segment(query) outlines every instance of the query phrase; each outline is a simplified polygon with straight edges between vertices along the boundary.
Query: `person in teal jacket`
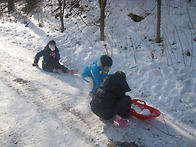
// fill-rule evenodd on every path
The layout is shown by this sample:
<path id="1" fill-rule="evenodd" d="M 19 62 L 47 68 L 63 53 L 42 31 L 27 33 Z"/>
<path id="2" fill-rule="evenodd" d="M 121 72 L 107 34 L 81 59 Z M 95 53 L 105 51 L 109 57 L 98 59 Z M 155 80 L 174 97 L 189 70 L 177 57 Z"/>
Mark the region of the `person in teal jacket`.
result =
<path id="1" fill-rule="evenodd" d="M 83 69 L 82 74 L 81 74 L 83 79 L 90 84 L 90 90 L 89 95 L 94 95 L 97 90 L 103 81 L 104 78 L 108 75 L 109 69 L 112 65 L 113 62 L 111 57 L 107 55 L 103 55 L 97 60 L 93 61 L 93 63 L 87 66 Z"/>

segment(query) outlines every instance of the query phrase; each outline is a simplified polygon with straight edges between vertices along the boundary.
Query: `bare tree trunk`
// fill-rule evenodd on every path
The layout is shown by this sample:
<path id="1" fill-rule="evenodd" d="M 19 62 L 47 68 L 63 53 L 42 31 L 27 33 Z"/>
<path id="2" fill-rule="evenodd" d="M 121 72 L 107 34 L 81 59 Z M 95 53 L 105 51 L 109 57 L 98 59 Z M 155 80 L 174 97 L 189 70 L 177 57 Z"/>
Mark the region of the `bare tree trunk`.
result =
<path id="1" fill-rule="evenodd" d="M 27 3 L 25 11 L 28 12 L 34 11 L 32 10 L 35 8 L 36 8 L 38 1 L 39 0 L 26 0 L 26 4 Z"/>
<path id="2" fill-rule="evenodd" d="M 105 19 L 105 8 L 107 0 L 99 0 L 100 10 L 100 40 L 103 41 L 104 41 L 104 33 Z"/>
<path id="3" fill-rule="evenodd" d="M 162 41 L 160 35 L 161 19 L 161 0 L 157 0 L 157 30 L 156 43 L 160 43 Z"/>
<path id="4" fill-rule="evenodd" d="M 8 0 L 8 11 L 10 14 L 13 10 L 14 12 L 15 7 L 14 4 L 14 0 Z"/>
<path id="5" fill-rule="evenodd" d="M 59 9 L 60 11 L 59 15 L 61 26 L 60 30 L 61 28 L 61 32 L 64 32 L 65 28 L 64 27 L 64 21 L 63 17 L 64 13 L 64 8 L 65 0 L 61 1 L 63 0 L 58 0 Z"/>

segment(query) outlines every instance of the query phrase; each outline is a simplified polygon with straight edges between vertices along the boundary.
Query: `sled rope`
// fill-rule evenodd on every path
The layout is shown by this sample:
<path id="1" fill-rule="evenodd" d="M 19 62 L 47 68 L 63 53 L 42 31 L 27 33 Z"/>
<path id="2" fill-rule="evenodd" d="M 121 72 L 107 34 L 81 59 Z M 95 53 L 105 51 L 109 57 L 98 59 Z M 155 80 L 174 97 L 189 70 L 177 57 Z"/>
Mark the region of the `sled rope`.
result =
<path id="1" fill-rule="evenodd" d="M 167 132 L 161 130 L 156 127 L 154 128 L 161 132 L 167 135 L 175 138 L 181 140 L 183 137 L 180 135 L 174 135 L 169 133 L 168 125 L 167 125 L 166 121 L 162 112 L 161 113 L 163 120 L 164 123 L 167 130 Z"/>

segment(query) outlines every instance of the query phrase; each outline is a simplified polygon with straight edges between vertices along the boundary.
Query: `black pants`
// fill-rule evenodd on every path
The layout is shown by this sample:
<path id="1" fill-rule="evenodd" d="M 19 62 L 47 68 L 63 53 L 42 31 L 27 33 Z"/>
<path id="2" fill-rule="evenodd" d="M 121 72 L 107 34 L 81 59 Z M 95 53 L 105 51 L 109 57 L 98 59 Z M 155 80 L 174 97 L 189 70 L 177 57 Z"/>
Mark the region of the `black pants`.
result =
<path id="1" fill-rule="evenodd" d="M 115 106 L 115 110 L 116 114 L 125 119 L 128 119 L 130 116 L 131 103 L 132 101 L 131 97 L 127 96 L 126 96 L 122 98 L 117 102 L 117 104 Z"/>
<path id="2" fill-rule="evenodd" d="M 52 63 L 48 64 L 50 63 L 44 63 L 43 61 L 42 65 L 42 69 L 45 71 L 49 72 L 53 72 L 54 69 L 61 69 L 62 71 L 66 73 L 66 72 L 68 68 L 63 65 L 62 65 L 58 62 L 54 63 L 50 64 Z"/>

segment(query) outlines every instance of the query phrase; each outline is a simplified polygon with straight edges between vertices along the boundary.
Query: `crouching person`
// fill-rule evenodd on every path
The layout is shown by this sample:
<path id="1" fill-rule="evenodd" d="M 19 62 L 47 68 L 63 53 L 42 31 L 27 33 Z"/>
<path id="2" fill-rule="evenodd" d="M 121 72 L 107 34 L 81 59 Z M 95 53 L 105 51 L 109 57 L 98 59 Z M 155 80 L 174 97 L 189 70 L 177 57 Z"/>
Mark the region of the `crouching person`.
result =
<path id="1" fill-rule="evenodd" d="M 126 75 L 121 71 L 119 71 L 114 74 L 109 74 L 103 82 L 98 89 L 91 102 L 90 101 L 91 109 L 97 116 L 98 116 L 102 119 L 107 120 L 113 119 L 113 123 L 114 127 L 122 127 L 127 126 L 129 117 L 130 115 L 131 101 L 132 103 L 131 97 L 125 95 L 125 93 L 131 91 L 131 90 L 126 80 Z"/>

